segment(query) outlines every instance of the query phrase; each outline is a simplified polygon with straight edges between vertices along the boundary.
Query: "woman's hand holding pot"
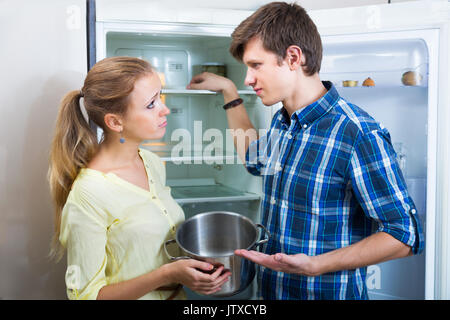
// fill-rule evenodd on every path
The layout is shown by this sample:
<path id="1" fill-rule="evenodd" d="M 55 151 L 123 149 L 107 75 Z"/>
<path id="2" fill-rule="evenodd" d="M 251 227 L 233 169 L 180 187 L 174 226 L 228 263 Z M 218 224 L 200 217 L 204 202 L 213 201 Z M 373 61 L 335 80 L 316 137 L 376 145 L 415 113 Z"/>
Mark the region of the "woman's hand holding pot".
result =
<path id="1" fill-rule="evenodd" d="M 222 285 L 228 281 L 231 274 L 229 271 L 222 274 L 223 270 L 223 266 L 220 267 L 211 274 L 205 273 L 213 271 L 213 265 L 209 263 L 193 259 L 182 259 L 165 265 L 168 272 L 168 276 L 172 283 L 180 283 L 185 286 L 198 293 L 205 295 L 210 295 L 220 290 Z"/>

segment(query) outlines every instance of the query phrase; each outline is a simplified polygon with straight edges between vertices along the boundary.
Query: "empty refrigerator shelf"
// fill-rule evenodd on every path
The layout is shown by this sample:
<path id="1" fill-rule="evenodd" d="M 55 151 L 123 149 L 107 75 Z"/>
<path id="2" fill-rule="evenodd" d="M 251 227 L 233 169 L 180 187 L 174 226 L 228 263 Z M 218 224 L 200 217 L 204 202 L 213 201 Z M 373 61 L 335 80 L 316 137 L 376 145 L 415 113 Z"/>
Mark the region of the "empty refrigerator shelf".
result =
<path id="1" fill-rule="evenodd" d="M 261 200 L 259 195 L 238 190 L 219 184 L 213 184 L 215 185 L 191 186 L 171 186 L 171 192 L 173 197 L 179 204 L 192 203 L 196 203 L 232 201 Z"/>
<path id="2" fill-rule="evenodd" d="M 171 155 L 170 151 L 152 151 L 162 159 L 160 160 L 167 162 L 182 163 L 203 161 L 207 163 L 211 163 L 224 164 L 222 163 L 232 164 L 237 163 L 238 159 L 236 155 L 214 156 L 215 155 L 207 156 L 203 155 L 175 156 Z"/>

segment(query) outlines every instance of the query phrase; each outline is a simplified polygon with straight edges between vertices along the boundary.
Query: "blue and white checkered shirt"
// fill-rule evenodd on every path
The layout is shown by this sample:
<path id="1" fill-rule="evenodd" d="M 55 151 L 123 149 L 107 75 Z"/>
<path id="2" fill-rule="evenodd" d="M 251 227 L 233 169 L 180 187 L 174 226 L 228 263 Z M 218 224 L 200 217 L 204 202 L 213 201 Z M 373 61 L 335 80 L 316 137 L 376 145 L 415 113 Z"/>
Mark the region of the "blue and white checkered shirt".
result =
<path id="1" fill-rule="evenodd" d="M 301 253 L 313 256 L 351 245 L 375 232 L 383 231 L 411 247 L 414 254 L 422 253 L 424 246 L 424 238 L 415 206 L 408 193 L 405 181 L 396 159 L 396 154 L 392 146 L 389 132 L 363 110 L 341 98 L 331 82 L 323 82 L 328 92 L 316 102 L 293 113 L 290 118 L 283 107 L 274 116 L 268 133 L 252 143 L 246 155 L 246 167 L 250 173 L 262 176 L 264 193 L 261 210 L 262 224 L 267 227 L 271 235 L 270 241 L 261 248 L 267 254 L 283 253 L 291 255 Z M 259 293 L 263 299 L 367 299 L 366 268 L 338 271 L 314 277 L 278 272 L 261 266 L 258 273 Z"/>

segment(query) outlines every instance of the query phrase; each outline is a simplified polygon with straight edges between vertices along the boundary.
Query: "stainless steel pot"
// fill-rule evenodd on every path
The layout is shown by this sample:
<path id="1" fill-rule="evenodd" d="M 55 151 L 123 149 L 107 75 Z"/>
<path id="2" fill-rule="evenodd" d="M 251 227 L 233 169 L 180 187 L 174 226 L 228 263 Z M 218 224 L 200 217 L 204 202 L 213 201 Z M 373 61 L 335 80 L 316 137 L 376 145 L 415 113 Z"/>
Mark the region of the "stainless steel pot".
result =
<path id="1" fill-rule="evenodd" d="M 214 270 L 223 265 L 224 271 L 231 270 L 230 280 L 223 285 L 221 290 L 211 296 L 224 297 L 234 295 L 245 290 L 252 281 L 255 275 L 255 266 L 253 262 L 235 255 L 233 250 L 240 249 L 254 250 L 260 245 L 265 243 L 269 240 L 270 235 L 266 228 L 260 224 L 255 224 L 248 218 L 237 213 L 216 211 L 198 214 L 187 220 L 178 228 L 176 235 L 176 239 L 169 240 L 164 243 L 164 247 L 167 257 L 173 261 L 181 259 L 195 259 L 208 262 L 214 265 Z M 167 245 L 176 242 L 181 249 L 184 256 L 176 257 L 171 256 L 168 252 Z M 263 228 L 268 237 L 258 241 L 259 235 L 257 227 Z"/>

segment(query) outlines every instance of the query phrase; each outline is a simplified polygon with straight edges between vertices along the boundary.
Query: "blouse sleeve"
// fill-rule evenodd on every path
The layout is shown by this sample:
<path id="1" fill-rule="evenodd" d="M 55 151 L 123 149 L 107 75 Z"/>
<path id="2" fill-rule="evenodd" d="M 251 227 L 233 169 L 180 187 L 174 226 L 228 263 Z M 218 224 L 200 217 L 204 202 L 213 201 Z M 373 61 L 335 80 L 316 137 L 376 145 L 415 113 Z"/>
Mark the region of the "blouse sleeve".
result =
<path id="1" fill-rule="evenodd" d="M 105 274 L 105 270 L 107 262 L 106 248 L 107 236 L 107 229 L 106 224 L 97 213 L 87 210 L 74 202 L 67 202 L 62 213 L 60 241 L 67 250 L 67 264 L 66 279 L 67 295 L 70 300 L 77 299 L 83 300 L 96 299 L 99 291 L 103 286 L 107 285 Z"/>

